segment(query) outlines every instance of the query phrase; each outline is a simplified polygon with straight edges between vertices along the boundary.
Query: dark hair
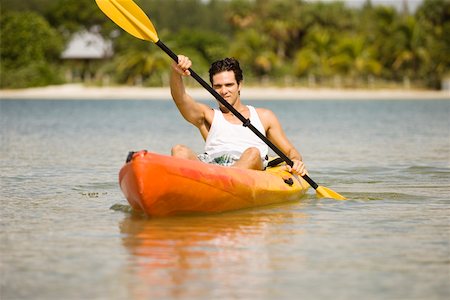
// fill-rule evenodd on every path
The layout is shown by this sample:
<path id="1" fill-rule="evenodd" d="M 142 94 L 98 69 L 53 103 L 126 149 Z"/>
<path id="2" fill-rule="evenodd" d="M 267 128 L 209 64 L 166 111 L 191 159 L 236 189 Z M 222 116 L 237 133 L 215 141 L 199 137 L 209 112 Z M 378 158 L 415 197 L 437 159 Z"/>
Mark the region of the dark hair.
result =
<path id="1" fill-rule="evenodd" d="M 211 84 L 213 84 L 213 80 L 212 80 L 214 75 L 225 71 L 233 71 L 235 76 L 235 78 L 238 84 L 243 80 L 243 73 L 238 61 L 234 58 L 227 58 L 213 62 L 211 66 L 209 71 L 209 75 Z"/>

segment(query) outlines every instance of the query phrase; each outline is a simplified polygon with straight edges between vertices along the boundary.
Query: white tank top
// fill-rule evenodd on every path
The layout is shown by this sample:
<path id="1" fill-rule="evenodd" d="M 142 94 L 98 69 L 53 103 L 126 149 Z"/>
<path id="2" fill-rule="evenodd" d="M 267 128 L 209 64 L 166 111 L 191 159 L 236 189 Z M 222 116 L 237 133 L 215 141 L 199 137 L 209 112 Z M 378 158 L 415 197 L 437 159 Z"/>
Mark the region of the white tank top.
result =
<path id="1" fill-rule="evenodd" d="M 259 149 L 262 159 L 268 154 L 268 146 L 254 133 L 248 128 L 243 126 L 242 124 L 233 124 L 227 121 L 220 110 L 214 108 L 214 117 L 205 144 L 205 153 L 206 153 L 213 158 L 219 157 L 225 154 L 228 154 L 240 157 L 243 152 L 250 147 L 255 147 Z M 265 130 L 254 107 L 250 106 L 247 106 L 250 112 L 250 118 L 251 124 L 261 132 L 265 137 Z"/>

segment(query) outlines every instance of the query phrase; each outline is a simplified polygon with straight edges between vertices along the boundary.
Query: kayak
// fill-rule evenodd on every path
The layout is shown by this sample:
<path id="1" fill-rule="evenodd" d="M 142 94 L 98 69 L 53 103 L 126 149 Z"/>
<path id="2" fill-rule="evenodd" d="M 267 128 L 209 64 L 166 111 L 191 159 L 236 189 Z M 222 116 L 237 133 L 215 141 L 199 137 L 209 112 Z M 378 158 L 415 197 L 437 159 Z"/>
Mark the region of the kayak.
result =
<path id="1" fill-rule="evenodd" d="M 226 167 L 154 153 L 144 150 L 137 152 L 130 152 L 126 162 L 119 172 L 119 184 L 123 193 L 133 210 L 144 213 L 149 216 L 166 216 L 223 212 L 266 205 L 290 201 L 297 201 L 304 195 L 309 188 L 309 184 L 300 177 L 294 176 L 281 165 L 267 168 L 263 171 Z"/>

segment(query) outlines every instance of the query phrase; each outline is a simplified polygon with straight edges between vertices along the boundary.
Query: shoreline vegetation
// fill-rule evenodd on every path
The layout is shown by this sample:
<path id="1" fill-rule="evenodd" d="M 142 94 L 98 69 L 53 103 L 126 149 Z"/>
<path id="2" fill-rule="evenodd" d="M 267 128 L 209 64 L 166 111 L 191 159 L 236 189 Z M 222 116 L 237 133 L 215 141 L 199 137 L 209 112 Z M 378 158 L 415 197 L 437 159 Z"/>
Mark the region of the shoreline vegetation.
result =
<path id="1" fill-rule="evenodd" d="M 269 87 L 261 87 L 243 86 L 241 98 L 245 100 L 345 100 L 435 100 L 439 99 L 444 100 L 450 100 L 450 91 L 438 91 L 411 89 L 344 89 L 322 88 L 291 88 Z M 80 84 L 66 84 L 51 86 L 21 89 L 4 89 L 0 90 L 0 100 L 29 99 L 68 100 L 72 99 L 89 100 L 170 100 L 171 98 L 169 87 L 139 87 L 119 86 L 97 87 Z M 188 92 L 195 98 L 199 100 L 209 100 L 213 98 L 207 91 L 201 88 L 188 87 Z"/>
<path id="2" fill-rule="evenodd" d="M 314 88 L 311 97 L 321 96 L 325 87 L 348 89 L 369 89 L 376 98 L 379 89 L 448 90 L 450 71 L 450 43 L 448 37 L 450 0 L 420 0 L 413 10 L 405 0 L 400 7 L 368 0 L 356 6 L 339 1 L 276 0 L 270 1 L 240 0 L 193 0 L 189 1 L 171 0 L 135 0 L 156 26 L 161 40 L 178 54 L 184 54 L 190 57 L 198 74 L 207 74 L 211 62 L 226 57 L 234 57 L 239 60 L 244 71 L 246 87 L 261 83 L 264 87 L 281 86 Z M 0 14 L 0 74 L 0 89 L 18 89 L 53 85 L 83 83 L 87 85 L 162 87 L 167 86 L 170 75 L 170 58 L 156 47 L 127 33 L 110 20 L 91 0 L 64 1 L 44 0 L 2 0 L 2 10 Z"/>

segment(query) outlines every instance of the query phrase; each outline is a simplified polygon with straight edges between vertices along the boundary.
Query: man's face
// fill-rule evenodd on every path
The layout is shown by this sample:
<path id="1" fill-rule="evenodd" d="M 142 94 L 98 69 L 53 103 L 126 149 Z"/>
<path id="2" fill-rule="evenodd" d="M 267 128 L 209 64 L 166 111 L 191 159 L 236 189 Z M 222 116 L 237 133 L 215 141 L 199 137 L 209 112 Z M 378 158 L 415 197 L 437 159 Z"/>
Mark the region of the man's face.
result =
<path id="1" fill-rule="evenodd" d="M 220 95 L 229 103 L 233 105 L 239 97 L 240 86 L 235 79 L 235 75 L 233 71 L 226 71 L 219 73 L 215 74 L 212 78 L 213 83 L 212 88 Z"/>

